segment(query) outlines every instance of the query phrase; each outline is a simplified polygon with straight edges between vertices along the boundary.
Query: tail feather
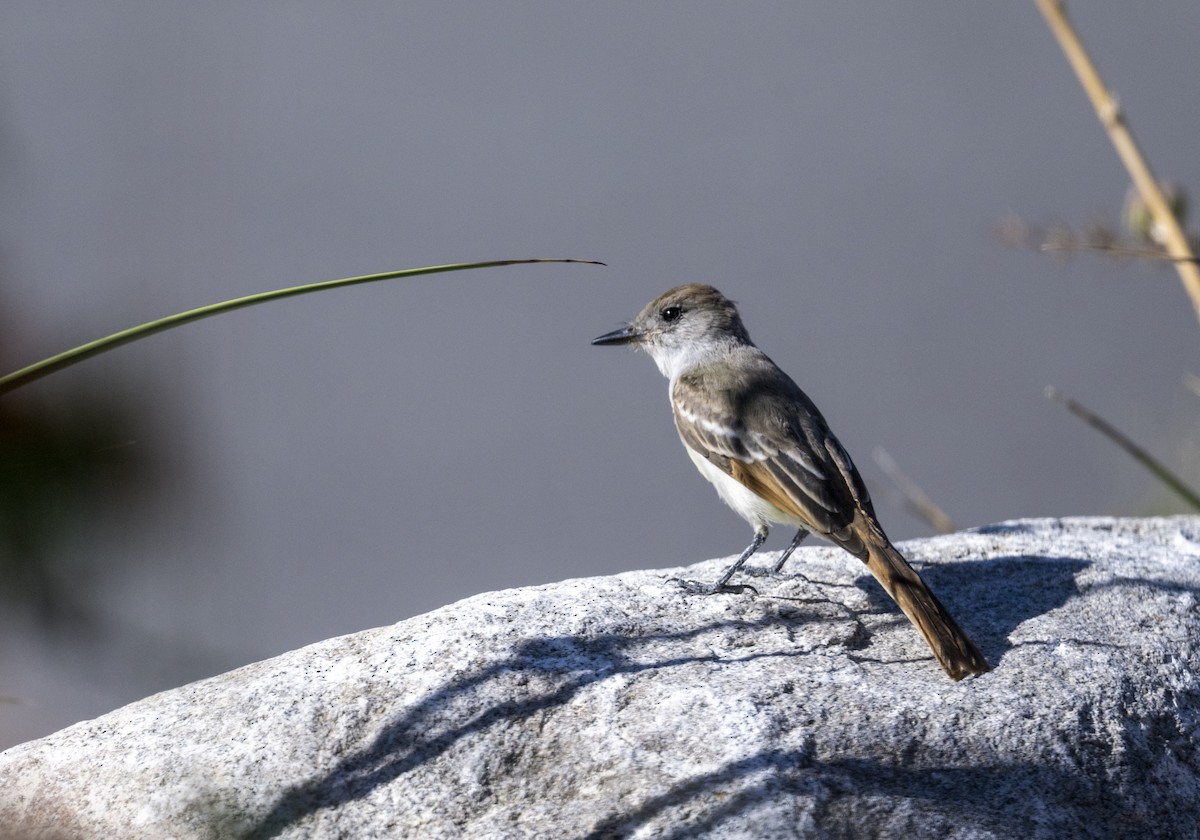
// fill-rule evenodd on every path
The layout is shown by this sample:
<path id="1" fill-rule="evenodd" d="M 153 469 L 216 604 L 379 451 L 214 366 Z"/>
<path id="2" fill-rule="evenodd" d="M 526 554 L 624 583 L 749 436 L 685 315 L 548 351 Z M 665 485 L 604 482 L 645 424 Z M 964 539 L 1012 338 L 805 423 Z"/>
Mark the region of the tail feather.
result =
<path id="1" fill-rule="evenodd" d="M 882 533 L 872 528 L 873 534 L 860 534 L 865 544 L 867 555 L 865 561 L 870 571 L 922 635 L 940 664 L 952 679 L 958 680 L 970 674 L 983 674 L 991 669 L 983 655 L 929 588 L 920 576 Z"/>

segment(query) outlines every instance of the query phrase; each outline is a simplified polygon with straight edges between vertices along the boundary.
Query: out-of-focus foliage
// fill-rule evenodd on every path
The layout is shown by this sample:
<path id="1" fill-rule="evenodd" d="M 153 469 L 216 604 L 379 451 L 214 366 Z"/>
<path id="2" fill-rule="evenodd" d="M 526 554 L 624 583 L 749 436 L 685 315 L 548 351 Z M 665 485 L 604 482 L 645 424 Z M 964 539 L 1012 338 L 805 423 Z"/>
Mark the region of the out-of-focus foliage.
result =
<path id="1" fill-rule="evenodd" d="M 23 612 L 53 632 L 95 631 L 98 615 L 87 594 L 99 570 L 83 565 L 87 552 L 61 550 L 67 541 L 87 536 L 90 524 L 134 495 L 142 496 L 155 475 L 147 445 L 129 445 L 134 411 L 116 395 L 103 399 L 78 397 L 46 404 L 27 400 L 0 399 L 0 598 L 7 610 Z"/>

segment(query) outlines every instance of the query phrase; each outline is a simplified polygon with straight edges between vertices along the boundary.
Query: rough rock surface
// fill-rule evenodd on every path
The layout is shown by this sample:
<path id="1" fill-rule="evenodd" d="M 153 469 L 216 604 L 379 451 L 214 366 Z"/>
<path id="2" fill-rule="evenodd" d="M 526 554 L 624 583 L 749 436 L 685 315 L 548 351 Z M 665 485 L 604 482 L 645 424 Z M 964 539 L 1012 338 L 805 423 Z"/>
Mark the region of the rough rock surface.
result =
<path id="1" fill-rule="evenodd" d="M 527 838 L 694 837 L 1185 838 L 1200 837 L 1200 609 L 1200 518 L 1021 520 L 901 546 L 992 661 L 994 672 L 954 684 L 940 671 L 920 638 L 853 557 L 833 548 L 802 548 L 783 577 L 750 576 L 759 594 L 684 596 L 672 577 L 714 579 L 726 560 L 483 594 L 401 623 L 324 642 L 138 702 L 0 754 L 0 835 L 25 838 Z"/>

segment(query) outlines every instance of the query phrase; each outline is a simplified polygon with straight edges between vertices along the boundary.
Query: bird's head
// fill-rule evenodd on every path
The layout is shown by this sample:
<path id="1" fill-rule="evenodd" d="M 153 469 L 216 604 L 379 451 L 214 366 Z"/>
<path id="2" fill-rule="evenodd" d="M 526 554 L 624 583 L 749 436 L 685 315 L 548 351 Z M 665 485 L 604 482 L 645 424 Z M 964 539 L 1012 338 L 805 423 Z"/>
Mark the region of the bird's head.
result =
<path id="1" fill-rule="evenodd" d="M 592 341 L 593 345 L 633 344 L 645 350 L 655 361 L 661 372 L 670 379 L 707 357 L 739 344 L 751 344 L 750 339 L 733 302 L 711 286 L 703 284 L 686 284 L 671 289 L 647 304 L 627 326 L 600 336 Z"/>

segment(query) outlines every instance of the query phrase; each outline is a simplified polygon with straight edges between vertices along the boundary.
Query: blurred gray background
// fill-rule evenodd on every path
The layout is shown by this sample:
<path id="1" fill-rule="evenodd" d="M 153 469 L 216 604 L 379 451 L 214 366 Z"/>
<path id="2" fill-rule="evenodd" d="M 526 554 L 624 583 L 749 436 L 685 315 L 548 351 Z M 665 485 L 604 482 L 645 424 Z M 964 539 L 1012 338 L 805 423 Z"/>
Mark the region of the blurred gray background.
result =
<path id="1" fill-rule="evenodd" d="M 1116 220 L 1128 178 L 1033 3 L 847 3 L 45 2 L 6 0 L 0 12 L 0 348 L 5 371 L 154 317 L 256 291 L 371 272 L 460 261 L 547 256 L 604 259 L 610 266 L 531 266 L 442 275 L 324 293 L 222 316 L 123 348 L 1 399 L 20 428 L 83 429 L 64 470 L 88 486 L 68 505 L 53 485 L 35 507 L 17 482 L 6 491 L 14 528 L 38 527 L 6 548 L 27 571 L 5 584 L 0 649 L 0 747 L 37 736 L 157 691 L 337 634 L 390 623 L 482 591 L 726 556 L 743 548 L 751 533 L 695 472 L 674 435 L 664 381 L 646 356 L 588 345 L 672 284 L 709 281 L 739 302 L 753 338 L 815 398 L 862 470 L 894 539 L 931 533 L 902 509 L 870 453 L 880 445 L 963 527 L 1023 516 L 1165 512 L 1179 508 L 1126 456 L 1042 395 L 1050 383 L 1079 398 L 1196 479 L 1197 399 L 1181 382 L 1196 366 L 1200 326 L 1171 269 L 1084 254 L 1065 261 L 999 244 L 993 229 L 1010 212 L 1036 223 Z M 1198 3 L 1169 0 L 1147 4 L 1073 4 L 1074 19 L 1159 175 L 1196 184 Z"/>

